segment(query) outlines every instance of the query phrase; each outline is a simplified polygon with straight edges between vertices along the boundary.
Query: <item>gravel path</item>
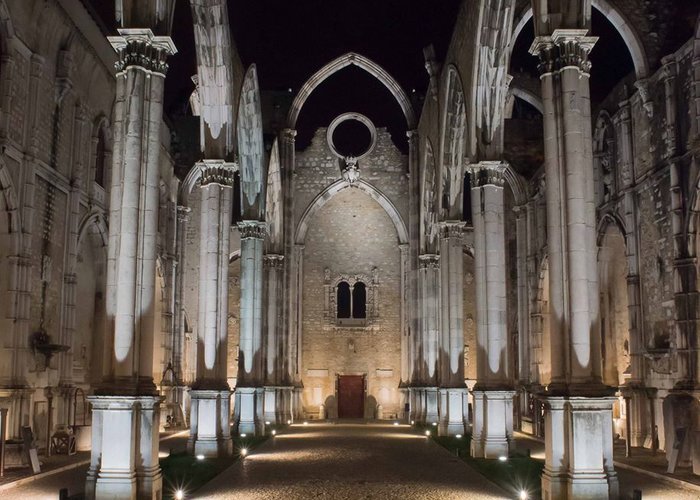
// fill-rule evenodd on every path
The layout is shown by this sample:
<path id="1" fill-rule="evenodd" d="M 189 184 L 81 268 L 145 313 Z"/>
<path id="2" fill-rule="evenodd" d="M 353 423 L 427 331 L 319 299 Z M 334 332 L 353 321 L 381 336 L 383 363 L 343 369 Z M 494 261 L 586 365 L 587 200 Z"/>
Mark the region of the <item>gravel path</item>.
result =
<path id="1" fill-rule="evenodd" d="M 488 481 L 472 469 L 435 443 L 414 433 L 410 427 L 379 424 L 325 424 L 294 425 L 254 451 L 244 460 L 235 464 L 194 494 L 192 498 L 205 499 L 257 500 L 278 499 L 292 500 L 299 499 L 435 499 L 487 499 L 508 498 L 508 494 Z"/>

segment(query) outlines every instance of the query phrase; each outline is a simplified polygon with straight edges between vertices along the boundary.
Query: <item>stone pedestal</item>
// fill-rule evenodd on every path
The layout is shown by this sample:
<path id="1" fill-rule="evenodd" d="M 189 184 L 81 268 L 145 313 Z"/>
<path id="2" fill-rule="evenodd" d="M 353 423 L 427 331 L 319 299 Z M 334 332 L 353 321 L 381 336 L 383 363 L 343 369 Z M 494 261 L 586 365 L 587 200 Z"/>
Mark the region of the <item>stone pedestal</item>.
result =
<path id="1" fill-rule="evenodd" d="M 439 422 L 439 393 L 437 387 L 426 387 L 424 390 L 424 422 L 431 425 Z"/>
<path id="2" fill-rule="evenodd" d="M 216 457 L 227 456 L 232 453 L 232 445 L 229 422 L 230 416 L 230 401 L 231 391 L 227 390 L 220 391 L 216 390 L 190 390 L 191 401 L 190 418 L 190 435 L 188 441 L 188 451 L 196 455 L 203 455 L 207 457 Z"/>
<path id="3" fill-rule="evenodd" d="M 473 394 L 474 402 L 474 411 L 471 447 L 471 456 L 482 458 L 498 458 L 502 456 L 508 456 L 512 439 L 513 419 L 513 401 L 514 391 L 486 391 L 474 390 Z"/>
<path id="4" fill-rule="evenodd" d="M 91 463 L 88 471 L 85 494 L 87 499 L 149 499 L 158 500 L 162 498 L 162 477 L 158 460 L 158 424 L 161 398 L 157 396 L 128 397 L 122 396 L 88 396 L 93 409 L 93 451 Z"/>
<path id="5" fill-rule="evenodd" d="M 440 409 L 439 407 L 440 418 L 438 427 L 439 435 L 443 435 L 454 436 L 458 434 L 465 435 L 465 416 L 466 410 L 463 405 L 466 400 L 465 395 L 468 392 L 466 388 L 440 388 L 439 393 Z"/>
<path id="6" fill-rule="evenodd" d="M 264 434 L 264 420 L 263 416 L 264 408 L 264 388 L 244 387 L 237 387 L 235 392 L 236 396 L 237 414 L 238 422 L 235 430 L 240 434 Z"/>
<path id="7" fill-rule="evenodd" d="M 617 498 L 619 489 L 616 474 L 613 469 L 612 456 L 612 440 L 611 435 L 613 398 L 571 397 L 550 397 L 546 399 L 547 417 L 545 421 L 546 451 L 545 467 L 542 478 L 542 491 L 544 500 Z"/>
<path id="8" fill-rule="evenodd" d="M 286 425 L 292 418 L 292 402 L 293 386 L 265 386 L 263 389 L 263 416 L 265 423 L 270 422 L 270 425 Z"/>

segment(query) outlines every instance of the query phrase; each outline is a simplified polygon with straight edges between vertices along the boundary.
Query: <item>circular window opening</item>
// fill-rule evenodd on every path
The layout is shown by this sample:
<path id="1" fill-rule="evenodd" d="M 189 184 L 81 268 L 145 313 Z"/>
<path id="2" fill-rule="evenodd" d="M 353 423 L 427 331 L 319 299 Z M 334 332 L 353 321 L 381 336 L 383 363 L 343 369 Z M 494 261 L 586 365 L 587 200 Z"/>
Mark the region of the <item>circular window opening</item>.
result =
<path id="1" fill-rule="evenodd" d="M 350 156 L 355 157 L 363 156 L 369 150 L 372 144 L 372 136 L 370 131 L 364 123 L 353 119 L 342 122 L 335 129 L 332 136 L 332 141 L 336 150 L 341 156 L 346 157 Z"/>
<path id="2" fill-rule="evenodd" d="M 358 113 L 350 112 L 341 115 L 334 119 L 328 127 L 327 136 L 328 143 L 333 153 L 341 158 L 353 157 L 357 159 L 363 158 L 373 149 L 376 137 L 376 131 L 371 121 L 366 117 Z"/>

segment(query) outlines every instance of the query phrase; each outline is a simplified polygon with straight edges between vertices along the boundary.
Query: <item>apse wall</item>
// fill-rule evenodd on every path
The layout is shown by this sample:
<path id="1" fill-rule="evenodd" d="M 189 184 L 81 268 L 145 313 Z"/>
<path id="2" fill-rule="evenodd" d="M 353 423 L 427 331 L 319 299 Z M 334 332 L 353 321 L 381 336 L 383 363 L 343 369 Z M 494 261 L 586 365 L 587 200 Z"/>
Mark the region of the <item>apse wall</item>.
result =
<path id="1" fill-rule="evenodd" d="M 301 376 L 304 387 L 303 399 L 304 411 L 311 416 L 317 416 L 321 404 L 325 405 L 327 417 L 337 416 L 336 379 L 337 375 L 366 375 L 367 390 L 364 411 L 365 416 L 391 418 L 400 408 L 402 306 L 401 301 L 401 253 L 396 226 L 382 206 L 359 188 L 348 187 L 335 194 L 311 217 L 303 244 L 302 330 Z M 407 158 L 399 152 L 384 129 L 378 129 L 376 148 L 360 164 L 360 179 L 369 183 L 380 191 L 394 204 L 405 221 L 407 212 Z M 295 187 L 296 224 L 312 201 L 327 187 L 340 179 L 340 160 L 332 154 L 325 139 L 326 129 L 319 129 L 308 149 L 297 153 Z M 367 290 L 367 316 L 363 326 L 338 326 L 335 303 L 337 282 L 346 278 L 363 281 Z M 377 413 L 376 404 L 381 404 L 383 412 Z"/>

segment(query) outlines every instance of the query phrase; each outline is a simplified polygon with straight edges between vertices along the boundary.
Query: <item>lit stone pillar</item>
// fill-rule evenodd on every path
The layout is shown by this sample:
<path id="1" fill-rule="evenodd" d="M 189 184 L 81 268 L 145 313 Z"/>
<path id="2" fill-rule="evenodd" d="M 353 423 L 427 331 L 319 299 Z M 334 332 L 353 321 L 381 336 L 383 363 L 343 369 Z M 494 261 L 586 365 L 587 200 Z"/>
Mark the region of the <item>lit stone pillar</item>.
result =
<path id="1" fill-rule="evenodd" d="M 440 311 L 439 307 L 440 297 L 440 260 L 439 255 L 431 254 L 424 254 L 419 256 L 419 279 L 421 291 L 421 317 L 420 321 L 422 342 L 420 347 L 423 353 L 418 358 L 422 364 L 422 374 L 421 381 L 423 385 L 421 397 L 421 415 L 417 420 L 428 423 L 438 423 L 438 365 L 440 325 L 439 317 Z"/>
<path id="2" fill-rule="evenodd" d="M 185 342 L 186 342 L 184 297 L 185 277 L 184 267 L 185 259 L 186 239 L 187 229 L 191 214 L 191 208 L 180 205 L 177 208 L 177 227 L 176 256 L 178 263 L 178 271 L 176 277 L 175 312 L 173 347 L 173 369 L 177 380 L 181 382 L 185 380 L 185 366 L 186 362 L 185 353 Z M 183 404 L 184 399 L 183 394 L 185 388 L 180 386 L 177 390 L 176 396 L 183 415 L 185 411 Z"/>
<path id="3" fill-rule="evenodd" d="M 228 266 L 232 187 L 237 166 L 222 160 L 205 160 L 197 165 L 201 172 L 199 287 L 197 337 L 197 375 L 190 391 L 191 404 L 190 433 L 187 448 L 194 454 L 208 457 L 227 456 L 232 450 L 230 431 L 230 389 L 227 382 L 228 298 Z"/>
<path id="4" fill-rule="evenodd" d="M 419 420 L 420 389 L 419 388 L 421 372 L 420 348 L 421 342 L 418 290 L 418 258 L 420 246 L 420 210 L 421 202 L 419 156 L 419 133 L 415 130 L 410 130 L 406 133 L 408 141 L 408 162 L 409 204 L 408 229 L 410 241 L 408 247 L 408 293 L 405 299 L 408 307 L 408 338 L 409 356 L 407 381 L 409 388 L 408 394 L 409 404 L 409 421 Z"/>
<path id="5" fill-rule="evenodd" d="M 460 221 L 448 221 L 440 224 L 440 250 L 441 328 L 440 357 L 440 386 L 439 431 L 440 435 L 451 435 L 464 434 L 465 430 L 463 417 L 464 413 L 462 405 L 463 395 L 467 390 L 464 380 L 463 285 L 463 246 L 462 235 L 464 223 Z"/>
<path id="6" fill-rule="evenodd" d="M 536 37 L 530 51 L 539 56 L 544 114 L 544 133 L 550 301 L 551 382 L 544 396 L 545 410 L 546 460 L 541 483 L 545 498 L 604 498 L 617 496 L 617 480 L 612 465 L 612 392 L 602 384 L 601 374 L 596 241 L 591 129 L 588 55 L 597 39 L 586 36 L 588 29 L 555 29 L 552 34 Z"/>
<path id="7" fill-rule="evenodd" d="M 410 420 L 409 413 L 405 412 L 406 404 L 410 405 L 409 385 L 411 380 L 410 374 L 411 356 L 412 353 L 410 331 L 410 292 L 408 287 L 408 283 L 410 278 L 409 244 L 399 244 L 400 256 L 400 287 L 401 293 L 400 300 L 401 322 L 401 376 L 399 389 L 400 395 L 400 401 L 399 418 L 406 420 Z"/>
<path id="8" fill-rule="evenodd" d="M 283 301 L 282 287 L 284 274 L 284 256 L 276 254 L 266 254 L 263 261 L 265 272 L 265 301 L 264 330 L 265 337 L 264 344 L 265 359 L 264 376 L 265 383 L 264 404 L 264 420 L 273 424 L 283 424 L 290 418 L 285 406 L 286 396 L 285 392 L 289 392 L 288 387 L 283 386 L 282 330 L 283 326 L 280 320 Z"/>
<path id="9" fill-rule="evenodd" d="M 238 433 L 259 434 L 264 432 L 263 407 L 264 385 L 263 360 L 262 302 L 263 282 L 263 246 L 266 229 L 265 223 L 258 221 L 243 221 L 238 224 L 241 235 L 241 266 L 240 337 L 239 365 L 236 391 L 237 419 Z"/>
<path id="10" fill-rule="evenodd" d="M 474 402 L 474 421 L 471 448 L 472 456 L 490 458 L 508 455 L 512 434 L 512 400 L 514 394 L 509 366 L 506 302 L 506 278 L 504 214 L 504 165 L 500 162 L 485 162 L 470 166 L 472 211 L 474 234 L 474 264 L 476 291 L 477 329 L 477 383 L 473 390 Z"/>
<path id="11" fill-rule="evenodd" d="M 104 382 L 89 399 L 102 427 L 94 430 L 92 458 L 85 491 L 88 498 L 162 498 L 162 481 L 158 460 L 158 425 L 161 399 L 152 380 L 156 252 L 159 198 L 158 188 L 160 159 L 163 89 L 168 56 L 177 50 L 168 36 L 156 36 L 148 29 L 119 29 L 120 36 L 108 38 L 120 57 L 117 63 L 116 98 L 114 112 L 114 147 L 111 190 L 107 280 L 107 331 L 112 345 L 108 348 L 107 373 Z"/>

